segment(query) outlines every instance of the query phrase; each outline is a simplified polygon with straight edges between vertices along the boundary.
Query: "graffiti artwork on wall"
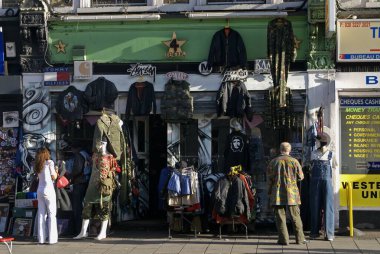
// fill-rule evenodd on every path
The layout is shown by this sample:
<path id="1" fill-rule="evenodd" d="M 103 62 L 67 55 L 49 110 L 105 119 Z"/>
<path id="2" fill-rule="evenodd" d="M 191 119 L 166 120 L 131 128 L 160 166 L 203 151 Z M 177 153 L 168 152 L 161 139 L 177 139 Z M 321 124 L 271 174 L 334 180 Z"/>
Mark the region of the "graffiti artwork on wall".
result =
<path id="1" fill-rule="evenodd" d="M 176 163 L 180 161 L 180 124 L 167 123 L 167 161 L 168 165 L 170 165 L 174 166 L 175 164 Z"/>
<path id="2" fill-rule="evenodd" d="M 54 147 L 49 147 L 53 138 L 49 138 L 52 134 L 50 121 L 51 121 L 50 101 L 49 92 L 43 85 L 42 82 L 32 82 L 24 84 L 23 105 L 22 117 L 23 125 L 23 133 L 24 133 L 20 147 L 21 155 L 23 166 L 22 179 L 23 177 L 23 189 L 27 190 L 33 180 L 34 176 L 33 163 L 38 149 L 44 146 L 49 148 L 51 153 L 54 154 Z"/>
<path id="3" fill-rule="evenodd" d="M 198 154 L 198 172 L 202 173 L 203 175 L 207 175 L 213 172 L 211 166 L 212 162 L 211 157 L 211 132 L 212 128 L 211 122 L 211 118 L 204 118 L 198 120 L 198 141 L 199 145 Z"/>

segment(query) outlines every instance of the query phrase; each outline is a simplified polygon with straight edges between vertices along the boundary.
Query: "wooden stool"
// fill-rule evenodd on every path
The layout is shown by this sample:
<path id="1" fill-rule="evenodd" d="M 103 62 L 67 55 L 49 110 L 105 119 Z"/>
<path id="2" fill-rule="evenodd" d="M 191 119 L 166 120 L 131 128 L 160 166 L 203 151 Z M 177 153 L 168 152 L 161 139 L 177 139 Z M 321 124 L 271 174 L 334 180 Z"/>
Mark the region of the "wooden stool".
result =
<path id="1" fill-rule="evenodd" d="M 11 237 L 7 237 L 5 238 L 0 238 L 0 242 L 4 243 L 7 247 L 9 252 L 9 254 L 12 254 L 12 241 L 15 239 Z"/>

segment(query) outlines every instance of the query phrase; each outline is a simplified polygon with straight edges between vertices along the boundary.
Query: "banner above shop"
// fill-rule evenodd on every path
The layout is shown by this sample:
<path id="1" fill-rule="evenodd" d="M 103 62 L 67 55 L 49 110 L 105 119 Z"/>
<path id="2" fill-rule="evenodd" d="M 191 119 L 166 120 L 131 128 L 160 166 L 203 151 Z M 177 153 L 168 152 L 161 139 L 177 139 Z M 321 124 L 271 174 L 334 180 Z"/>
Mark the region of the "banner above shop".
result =
<path id="1" fill-rule="evenodd" d="M 127 69 L 127 74 L 128 72 L 131 77 L 137 77 L 148 76 L 153 77 L 153 82 L 155 82 L 156 76 L 156 66 L 154 66 L 150 64 L 143 64 L 137 63 L 135 64 L 130 65 L 130 68 Z"/>
<path id="2" fill-rule="evenodd" d="M 337 62 L 380 62 L 380 20 L 372 19 L 373 20 L 365 19 L 360 20 L 337 20 Z"/>
<path id="3" fill-rule="evenodd" d="M 78 79 L 82 80 L 91 79 L 93 74 L 93 65 L 92 61 L 74 61 L 74 79 Z"/>
<path id="4" fill-rule="evenodd" d="M 70 84 L 70 73 L 68 67 L 49 67 L 44 69 L 44 85 L 47 86 L 66 86 Z"/>
<path id="5" fill-rule="evenodd" d="M 379 89 L 380 87 L 380 73 L 372 72 L 337 72 L 335 75 L 335 88 L 338 89 Z"/>

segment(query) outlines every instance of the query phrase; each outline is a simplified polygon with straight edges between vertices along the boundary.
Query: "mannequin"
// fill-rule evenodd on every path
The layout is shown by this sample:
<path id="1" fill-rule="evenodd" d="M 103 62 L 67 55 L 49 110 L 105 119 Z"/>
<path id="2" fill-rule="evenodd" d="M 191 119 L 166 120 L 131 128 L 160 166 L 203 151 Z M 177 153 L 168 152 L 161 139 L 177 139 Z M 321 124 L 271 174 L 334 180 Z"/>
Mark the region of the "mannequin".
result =
<path id="1" fill-rule="evenodd" d="M 333 177 L 333 170 L 337 165 L 335 157 L 332 151 L 329 150 L 328 146 L 331 138 L 325 133 L 323 133 L 317 137 L 320 144 L 319 148 L 313 151 L 311 155 L 311 161 L 312 165 L 310 187 L 310 203 L 311 225 L 310 238 L 313 239 L 319 237 L 319 230 L 321 226 L 321 212 L 324 211 L 324 217 L 323 221 L 325 225 L 325 240 L 333 241 L 334 237 L 334 206 Z"/>
<path id="2" fill-rule="evenodd" d="M 81 231 L 74 239 L 80 239 L 84 238 L 88 236 L 87 230 L 89 225 L 90 220 L 89 218 L 91 213 L 92 205 L 96 204 L 98 203 L 89 201 L 91 195 L 94 192 L 90 190 L 91 191 L 87 191 L 86 196 L 84 200 L 83 216 Z M 93 162 L 96 166 L 93 169 L 90 180 L 90 184 L 94 183 L 94 178 L 99 177 L 100 174 L 103 174 L 100 172 L 99 165 L 100 163 L 95 162 L 99 159 L 95 157 L 97 156 L 101 156 L 100 161 L 105 162 L 104 158 L 114 157 L 107 150 L 107 142 L 102 141 L 100 147 L 99 146 L 100 153 L 93 158 Z M 108 223 L 108 218 L 104 214 L 105 212 L 109 214 L 109 203 L 107 200 L 101 201 L 99 214 L 100 213 L 100 218 L 104 218 L 101 223 L 101 228 L 98 236 L 94 239 L 99 240 L 106 238 L 106 234 Z M 99 186 L 94 186 L 94 184 L 92 184 L 91 187 L 89 185 L 89 189 L 93 189 L 95 187 L 100 194 L 97 188 Z M 112 170 L 110 166 L 109 169 Z"/>

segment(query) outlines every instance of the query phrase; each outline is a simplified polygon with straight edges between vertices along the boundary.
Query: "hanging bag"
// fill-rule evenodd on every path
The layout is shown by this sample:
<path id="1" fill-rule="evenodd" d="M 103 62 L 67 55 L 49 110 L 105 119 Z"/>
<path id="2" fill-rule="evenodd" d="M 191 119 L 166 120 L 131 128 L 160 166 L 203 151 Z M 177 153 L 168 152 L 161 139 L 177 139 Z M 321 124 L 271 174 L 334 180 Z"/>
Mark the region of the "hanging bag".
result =
<path id="1" fill-rule="evenodd" d="M 69 183 L 68 179 L 64 176 L 59 176 L 57 180 L 57 188 L 61 189 L 66 187 Z"/>

